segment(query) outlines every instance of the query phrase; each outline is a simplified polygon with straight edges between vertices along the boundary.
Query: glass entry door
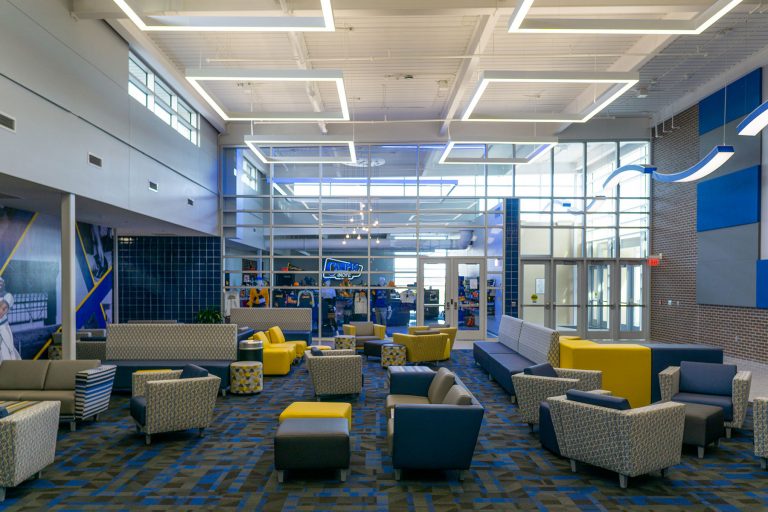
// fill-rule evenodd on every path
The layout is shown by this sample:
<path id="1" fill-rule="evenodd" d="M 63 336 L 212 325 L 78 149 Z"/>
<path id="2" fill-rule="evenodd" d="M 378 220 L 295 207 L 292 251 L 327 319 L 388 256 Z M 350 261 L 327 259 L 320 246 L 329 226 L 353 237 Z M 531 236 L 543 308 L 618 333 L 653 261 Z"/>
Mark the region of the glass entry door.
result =
<path id="1" fill-rule="evenodd" d="M 638 263 L 621 262 L 620 267 L 620 290 L 619 313 L 619 337 L 624 339 L 645 338 L 645 331 L 647 308 L 645 302 L 645 265 Z"/>
<path id="2" fill-rule="evenodd" d="M 524 320 L 547 327 L 551 326 L 550 264 L 549 262 L 523 261 L 521 265 L 521 274 L 522 278 L 520 303 L 521 309 L 520 317 Z"/>
<path id="3" fill-rule="evenodd" d="M 554 267 L 553 314 L 552 328 L 558 330 L 561 334 L 570 335 L 575 335 L 581 331 L 582 321 L 581 314 L 582 308 L 580 298 L 582 293 L 581 286 L 582 281 L 581 274 L 582 265 L 578 262 L 554 261 Z"/>
<path id="4" fill-rule="evenodd" d="M 476 340 L 485 339 L 487 312 L 486 308 L 487 294 L 486 269 L 485 260 L 481 258 L 422 258 L 419 263 L 418 294 L 423 297 L 422 305 L 418 310 L 417 324 L 424 325 L 453 326 L 458 328 L 457 339 L 466 340 Z"/>
<path id="5" fill-rule="evenodd" d="M 614 262 L 597 262 L 591 261 L 586 264 L 587 272 L 587 310 L 586 335 L 587 339 L 605 339 L 614 338 L 614 313 L 616 309 L 616 302 L 613 296 Z"/>

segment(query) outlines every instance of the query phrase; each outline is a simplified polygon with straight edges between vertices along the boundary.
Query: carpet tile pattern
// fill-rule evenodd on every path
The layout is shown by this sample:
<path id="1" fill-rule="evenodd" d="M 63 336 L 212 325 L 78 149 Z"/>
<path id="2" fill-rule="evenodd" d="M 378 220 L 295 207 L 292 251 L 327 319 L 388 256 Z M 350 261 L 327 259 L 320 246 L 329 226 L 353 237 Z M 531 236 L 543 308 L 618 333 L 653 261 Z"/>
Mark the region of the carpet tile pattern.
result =
<path id="1" fill-rule="evenodd" d="M 365 389 L 357 399 L 339 398 L 353 403 L 352 463 L 349 481 L 340 483 L 335 472 L 287 473 L 285 484 L 278 484 L 273 465 L 273 439 L 280 411 L 292 402 L 315 400 L 305 365 L 294 368 L 288 377 L 265 377 L 264 391 L 259 395 L 218 398 L 215 423 L 200 440 L 194 432 L 154 435 L 152 446 L 146 446 L 130 420 L 127 396 L 115 396 L 110 409 L 98 423 L 83 423 L 74 434 L 63 428 L 59 432 L 56 462 L 44 472 L 42 479 L 29 481 L 9 491 L 0 510 L 111 510 L 178 511 L 193 510 L 336 511 L 445 511 L 536 510 L 566 511 L 631 510 L 659 511 L 698 510 L 768 510 L 768 472 L 761 471 L 753 450 L 750 419 L 747 429 L 709 450 L 705 459 L 696 459 L 695 448 L 685 449 L 682 463 L 671 471 L 668 479 L 655 475 L 631 479 L 629 490 L 620 490 L 616 474 L 580 465 L 578 474 L 570 473 L 569 463 L 543 450 L 503 391 L 473 364 L 471 351 L 460 350 L 446 366 L 453 368 L 487 409 L 472 468 L 463 483 L 453 473 L 404 471 L 402 481 L 396 481 L 386 446 L 383 407 L 386 394 L 386 371 L 375 358 L 365 363 Z"/>

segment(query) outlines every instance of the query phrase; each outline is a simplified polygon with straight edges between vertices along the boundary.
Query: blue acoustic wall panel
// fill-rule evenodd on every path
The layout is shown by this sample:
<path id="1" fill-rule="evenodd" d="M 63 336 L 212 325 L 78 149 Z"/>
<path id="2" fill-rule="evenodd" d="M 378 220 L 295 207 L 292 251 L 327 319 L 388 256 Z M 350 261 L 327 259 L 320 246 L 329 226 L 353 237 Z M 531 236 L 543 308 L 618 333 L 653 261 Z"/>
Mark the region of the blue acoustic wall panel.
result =
<path id="1" fill-rule="evenodd" d="M 768 260 L 759 260 L 756 264 L 756 306 L 759 308 L 768 309 Z"/>
<path id="2" fill-rule="evenodd" d="M 756 268 L 755 263 L 759 258 L 759 223 L 706 231 L 697 233 L 696 295 L 698 304 L 746 307 L 755 307 L 756 295 Z"/>
<path id="3" fill-rule="evenodd" d="M 760 222 L 760 166 L 754 166 L 749 168 L 702 182 L 697 185 L 697 231 L 699 232 Z"/>
<path id="4" fill-rule="evenodd" d="M 725 89 L 721 89 L 703 100 L 699 104 L 699 131 L 700 135 L 720 127 L 746 115 L 762 103 L 762 69 L 759 68 L 730 84 Z"/>

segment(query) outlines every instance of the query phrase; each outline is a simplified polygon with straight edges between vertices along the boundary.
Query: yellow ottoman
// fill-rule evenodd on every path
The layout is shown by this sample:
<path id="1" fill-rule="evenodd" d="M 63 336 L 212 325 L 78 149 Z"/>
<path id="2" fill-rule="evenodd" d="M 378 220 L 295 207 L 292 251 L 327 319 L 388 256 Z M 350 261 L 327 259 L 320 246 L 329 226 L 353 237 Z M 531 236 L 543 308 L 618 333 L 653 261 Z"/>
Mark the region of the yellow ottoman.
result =
<path id="1" fill-rule="evenodd" d="M 263 367 L 261 362 L 255 361 L 239 361 L 230 364 L 230 391 L 235 394 L 249 394 L 260 393 L 263 389 Z"/>
<path id="2" fill-rule="evenodd" d="M 351 430 L 352 424 L 352 408 L 350 403 L 312 402 L 294 402 L 285 409 L 279 416 L 279 423 L 288 418 L 346 418 Z"/>

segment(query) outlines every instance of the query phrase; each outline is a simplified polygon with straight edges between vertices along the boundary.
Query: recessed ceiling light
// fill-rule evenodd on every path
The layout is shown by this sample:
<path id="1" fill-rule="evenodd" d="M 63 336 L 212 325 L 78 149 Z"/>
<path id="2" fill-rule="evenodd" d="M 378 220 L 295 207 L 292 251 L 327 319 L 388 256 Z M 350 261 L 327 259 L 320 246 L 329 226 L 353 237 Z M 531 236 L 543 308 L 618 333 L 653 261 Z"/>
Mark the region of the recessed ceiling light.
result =
<path id="1" fill-rule="evenodd" d="M 350 116 L 342 71 L 336 70 L 305 70 L 301 69 L 283 70 L 264 70 L 236 68 L 199 68 L 186 70 L 186 79 L 192 86 L 219 115 L 226 121 L 330 121 L 349 120 Z M 245 81 L 260 82 L 334 82 L 336 86 L 340 105 L 340 112 L 265 112 L 257 113 L 251 112 L 245 113 L 227 112 L 206 90 L 201 83 L 209 81 L 223 81 L 238 82 Z"/>
<path id="2" fill-rule="evenodd" d="M 639 82 L 639 73 L 600 72 L 590 73 L 580 72 L 510 71 L 485 71 L 480 74 L 480 79 L 471 99 L 462 117 L 462 121 L 509 122 L 586 123 Z M 601 96 L 597 97 L 595 102 L 587 111 L 577 114 L 544 114 L 540 113 L 528 114 L 515 114 L 504 116 L 471 116 L 490 83 L 554 83 L 613 84 L 614 86 Z"/>
<path id="3" fill-rule="evenodd" d="M 297 136 L 296 137 L 282 136 L 278 137 L 270 136 L 249 135 L 244 138 L 245 143 L 263 163 L 268 164 L 281 163 L 285 164 L 290 163 L 312 164 L 325 163 L 349 163 L 357 160 L 354 142 L 349 140 L 322 139 L 320 140 Z M 303 148 L 308 146 L 325 147 L 333 147 L 344 146 L 348 148 L 349 156 L 326 156 L 266 156 L 260 148 L 265 146 L 278 146 L 298 148 Z"/>
<path id="4" fill-rule="evenodd" d="M 575 18 L 532 18 L 529 14 L 536 0 L 518 0 L 517 4 L 509 23 L 508 27 L 509 33 L 548 33 L 615 34 L 684 34 L 693 35 L 700 34 L 740 4 L 744 0 L 718 0 L 691 20 L 639 19 L 615 19 L 597 18 L 593 19 Z"/>
<path id="5" fill-rule="evenodd" d="M 325 31 L 330 32 L 335 31 L 335 25 L 331 0 L 320 0 L 321 16 L 249 16 L 245 15 L 231 16 L 180 15 L 163 15 L 141 16 L 134 6 L 136 0 L 113 0 L 116 4 L 135 25 L 143 31 L 208 32 L 252 32 Z"/>

